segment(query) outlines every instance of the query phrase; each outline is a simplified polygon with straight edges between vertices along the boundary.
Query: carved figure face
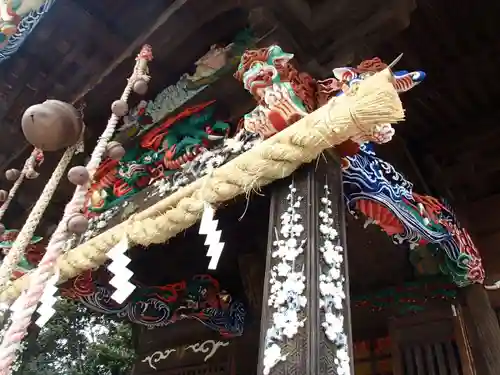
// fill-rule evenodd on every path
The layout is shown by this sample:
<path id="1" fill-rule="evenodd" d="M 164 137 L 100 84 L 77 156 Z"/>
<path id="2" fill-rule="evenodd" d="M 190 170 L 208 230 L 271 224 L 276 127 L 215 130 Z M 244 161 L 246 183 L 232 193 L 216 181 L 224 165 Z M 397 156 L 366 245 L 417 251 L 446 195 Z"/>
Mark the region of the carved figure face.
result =
<path id="1" fill-rule="evenodd" d="M 284 67 L 295 55 L 286 53 L 278 46 L 274 45 L 267 48 L 246 51 L 243 55 L 235 77 L 243 82 L 244 86 L 257 100 L 261 100 L 263 96 L 263 89 L 272 85 L 280 81 L 279 69 Z"/>
<path id="2" fill-rule="evenodd" d="M 279 80 L 279 76 L 278 71 L 274 67 L 264 63 L 255 63 L 244 75 L 243 81 L 245 89 L 249 91 L 253 96 L 259 99 L 259 100 L 263 98 L 264 93 L 264 89 L 272 85 L 275 81 Z"/>

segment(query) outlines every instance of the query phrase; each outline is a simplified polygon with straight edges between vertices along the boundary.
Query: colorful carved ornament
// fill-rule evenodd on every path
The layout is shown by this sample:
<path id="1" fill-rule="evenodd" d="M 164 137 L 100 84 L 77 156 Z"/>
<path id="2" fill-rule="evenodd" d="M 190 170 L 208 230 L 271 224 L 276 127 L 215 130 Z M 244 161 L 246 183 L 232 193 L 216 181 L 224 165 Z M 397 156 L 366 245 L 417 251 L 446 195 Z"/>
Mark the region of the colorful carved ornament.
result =
<path id="1" fill-rule="evenodd" d="M 229 341 L 225 341 L 205 340 L 207 341 L 200 342 L 190 345 L 186 345 L 180 348 L 168 349 L 160 351 L 155 352 L 141 360 L 142 363 L 147 363 L 150 368 L 157 370 L 156 364 L 161 361 L 168 359 L 171 355 L 179 358 L 183 357 L 185 353 L 190 352 L 197 354 L 202 352 L 203 356 L 203 362 L 206 362 L 216 354 L 219 349 L 225 347 L 229 346 L 230 342 Z"/>
<path id="2" fill-rule="evenodd" d="M 455 299 L 457 295 L 457 289 L 455 285 L 441 281 L 437 278 L 417 282 L 406 283 L 401 286 L 388 288 L 369 295 L 355 296 L 351 299 L 355 309 L 370 309 L 371 312 L 377 312 L 385 310 L 391 311 L 397 314 L 417 313 L 425 310 L 430 301 L 451 301 Z"/>
<path id="3" fill-rule="evenodd" d="M 19 278 L 33 269 L 37 266 L 45 252 L 45 247 L 40 243 L 43 239 L 42 237 L 34 236 L 27 247 L 24 254 L 17 264 L 12 274 L 11 279 L 14 280 Z M 2 234 L 0 236 L 0 258 L 2 258 L 9 252 L 19 233 L 19 230 L 7 230 Z"/>
<path id="4" fill-rule="evenodd" d="M 195 72 L 191 75 L 187 73 L 181 76 L 179 80 L 173 85 L 167 87 L 151 101 L 142 101 L 136 107 L 131 110 L 129 115 L 124 118 L 124 124 L 118 131 L 120 140 L 122 137 L 133 138 L 152 127 L 152 124 L 161 121 L 170 113 L 176 110 L 217 80 L 223 75 L 234 69 L 245 50 L 253 45 L 255 39 L 249 30 L 243 30 L 237 34 L 232 42 L 226 46 L 218 45 L 213 45 L 207 53 L 195 62 Z"/>
<path id="5" fill-rule="evenodd" d="M 316 108 L 315 97 L 315 80 L 306 73 L 300 73 L 290 64 L 293 54 L 286 53 L 278 46 L 274 45 L 267 48 L 246 51 L 242 57 L 235 76 L 254 97 L 258 103 L 257 107 L 249 113 L 245 115 L 242 121 L 242 126 L 248 131 L 259 134 L 264 138 L 268 138 L 287 127 Z"/>
<path id="6" fill-rule="evenodd" d="M 19 25 L 23 16 L 27 15 L 31 11 L 39 9 L 47 0 L 7 0 L 0 3 L 0 48 L 4 46 L 8 43 L 8 39 L 16 33 Z"/>
<path id="7" fill-rule="evenodd" d="M 393 240 L 397 244 L 407 244 L 413 252 L 420 246 L 426 246 L 438 263 L 441 272 L 450 276 L 454 283 L 461 287 L 474 283 L 484 283 L 485 273 L 480 256 L 467 231 L 460 225 L 451 209 L 443 202 L 433 197 L 420 195 L 414 192 L 412 183 L 408 181 L 390 164 L 377 157 L 370 144 L 361 145 L 359 153 L 353 156 L 344 158 L 343 175 L 344 194 L 349 211 L 355 214 L 360 213 L 369 218 L 371 222 L 380 226 Z"/>
<path id="8" fill-rule="evenodd" d="M 223 336 L 240 336 L 243 332 L 246 312 L 242 302 L 233 299 L 229 293 L 221 288 L 218 281 L 209 275 L 195 275 L 191 280 L 162 286 L 138 286 L 126 302 L 120 305 L 116 304 L 110 297 L 113 292 L 112 287 L 108 284 L 109 274 L 101 280 L 96 275 L 90 272 L 85 272 L 74 279 L 62 285 L 60 289 L 62 295 L 79 301 L 94 311 L 106 314 L 112 314 L 122 318 L 127 318 L 133 323 L 144 325 L 151 328 L 166 326 L 185 319 L 193 319 L 218 332 Z"/>
<path id="9" fill-rule="evenodd" d="M 87 211 L 97 213 L 102 212 L 140 191 L 155 181 L 162 179 L 181 169 L 188 163 L 205 150 L 211 148 L 228 136 L 230 129 L 230 125 L 214 118 L 215 106 L 215 101 L 210 101 L 193 107 L 189 107 L 152 128 L 142 136 L 139 144 L 128 149 L 124 157 L 119 161 L 108 159 L 103 162 L 94 176 L 94 180 L 89 191 L 86 205 Z"/>
<path id="10" fill-rule="evenodd" d="M 254 97 L 258 103 L 257 107 L 244 117 L 240 125 L 250 132 L 256 133 L 265 139 L 279 132 L 307 114 L 320 107 L 337 96 L 347 94 L 357 89 L 360 81 L 388 67 L 378 58 L 364 61 L 355 68 L 347 67 L 334 69 L 332 78 L 321 81 L 314 80 L 309 74 L 297 71 L 290 62 L 293 58 L 293 54 L 285 53 L 278 45 L 266 48 L 246 51 L 243 55 L 235 76 Z M 367 142 L 385 143 L 391 140 L 394 131 L 390 123 L 378 127 L 374 133 L 366 136 L 362 139 L 348 141 L 335 148 L 341 156 L 354 154 L 358 149 L 358 145 Z M 406 92 L 420 83 L 425 77 L 425 73 L 420 71 L 413 72 L 403 71 L 395 71 L 394 76 L 394 85 L 398 92 Z"/>

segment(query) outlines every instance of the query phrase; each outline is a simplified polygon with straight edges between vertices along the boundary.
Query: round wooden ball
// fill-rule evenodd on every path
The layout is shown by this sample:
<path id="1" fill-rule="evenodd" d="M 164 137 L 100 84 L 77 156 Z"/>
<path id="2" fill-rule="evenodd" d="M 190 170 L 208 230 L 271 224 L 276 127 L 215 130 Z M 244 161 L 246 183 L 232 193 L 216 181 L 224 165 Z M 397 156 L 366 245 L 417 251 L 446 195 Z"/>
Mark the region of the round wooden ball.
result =
<path id="1" fill-rule="evenodd" d="M 145 95 L 147 92 L 148 88 L 148 84 L 145 80 L 141 79 L 140 79 L 136 81 L 133 86 L 133 91 L 138 94 L 141 95 Z"/>
<path id="2" fill-rule="evenodd" d="M 14 181 L 18 179 L 21 173 L 19 170 L 15 169 L 10 169 L 6 171 L 5 176 L 8 181 Z"/>
<path id="3" fill-rule="evenodd" d="M 3 202 L 7 200 L 8 196 L 8 192 L 5 190 L 0 190 L 0 202 Z"/>
<path id="4" fill-rule="evenodd" d="M 116 116 L 121 117 L 125 116 L 128 112 L 128 105 L 125 101 L 121 100 L 117 100 L 113 102 L 111 108 L 112 111 Z"/>
<path id="5" fill-rule="evenodd" d="M 26 178 L 31 180 L 35 179 L 39 177 L 40 173 L 36 172 L 35 170 L 31 169 L 26 172 Z"/>
<path id="6" fill-rule="evenodd" d="M 34 105 L 28 108 L 23 115 L 21 122 L 22 124 L 22 130 L 28 142 L 44 151 L 56 151 L 70 146 L 75 144 L 79 141 L 83 128 L 83 122 L 77 110 L 71 104 L 56 100 L 48 100 L 43 103 Z"/>
<path id="7" fill-rule="evenodd" d="M 113 160 L 117 161 L 121 160 L 124 156 L 126 152 L 124 148 L 120 143 L 115 141 L 110 141 L 112 142 L 109 142 L 106 148 L 106 151 L 109 158 Z"/>
<path id="8" fill-rule="evenodd" d="M 86 184 L 89 180 L 90 176 L 88 170 L 83 166 L 76 166 L 72 168 L 71 168 L 68 173 L 68 180 L 72 183 L 76 185 L 82 185 Z"/>
<path id="9" fill-rule="evenodd" d="M 85 233 L 88 228 L 89 224 L 88 220 L 84 215 L 80 214 L 75 214 L 69 218 L 67 224 L 67 230 L 72 233 L 79 234 L 81 234 Z"/>
<path id="10" fill-rule="evenodd" d="M 6 229 L 4 225 L 0 223 L 0 235 L 2 235 L 5 231 Z"/>

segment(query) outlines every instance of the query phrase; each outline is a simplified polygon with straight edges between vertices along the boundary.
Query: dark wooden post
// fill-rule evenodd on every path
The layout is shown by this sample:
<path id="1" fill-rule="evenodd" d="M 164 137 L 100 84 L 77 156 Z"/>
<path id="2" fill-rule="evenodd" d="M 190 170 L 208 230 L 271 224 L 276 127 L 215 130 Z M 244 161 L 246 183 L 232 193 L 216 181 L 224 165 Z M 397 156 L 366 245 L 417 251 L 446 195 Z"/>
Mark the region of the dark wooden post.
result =
<path id="1" fill-rule="evenodd" d="M 347 255 L 345 244 L 345 230 L 340 165 L 335 159 L 323 159 L 304 167 L 285 180 L 275 183 L 271 203 L 268 249 L 263 297 L 258 374 L 285 375 L 344 375 L 353 374 L 351 333 Z"/>
<path id="2" fill-rule="evenodd" d="M 482 285 L 474 284 L 463 289 L 462 291 L 466 305 L 465 314 L 466 312 L 466 326 L 467 332 L 471 333 L 472 351 L 474 357 L 474 361 L 478 368 L 477 373 L 481 375 L 496 375 L 500 374 L 500 328 L 497 316 L 491 305 L 487 292 Z"/>

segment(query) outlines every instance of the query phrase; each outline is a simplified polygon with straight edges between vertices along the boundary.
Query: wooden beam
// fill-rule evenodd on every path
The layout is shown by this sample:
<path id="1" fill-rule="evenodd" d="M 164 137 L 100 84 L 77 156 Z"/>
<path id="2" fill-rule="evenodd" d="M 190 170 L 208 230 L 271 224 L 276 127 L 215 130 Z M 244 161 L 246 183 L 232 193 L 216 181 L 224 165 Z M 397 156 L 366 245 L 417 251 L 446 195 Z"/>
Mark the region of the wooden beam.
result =
<path id="1" fill-rule="evenodd" d="M 475 113 L 468 116 L 462 116 L 460 123 L 454 124 L 450 123 L 446 123 L 438 129 L 435 128 L 431 136 L 425 137 L 421 134 L 422 148 L 428 151 L 432 151 L 436 156 L 440 157 L 458 152 L 462 153 L 477 148 L 487 141 L 491 142 L 492 139 L 500 137 L 500 131 L 497 120 L 500 115 L 500 108 L 491 106 L 490 110 L 486 111 L 482 114 L 478 111 L 480 113 Z"/>
<path id="2" fill-rule="evenodd" d="M 99 10 L 96 10 L 92 2 L 85 2 L 84 6 L 81 1 L 71 0 L 68 3 L 83 12 L 89 15 L 93 19 L 94 23 L 100 30 L 99 34 L 104 34 L 112 37 L 116 42 L 112 44 L 116 44 L 120 46 L 126 46 L 128 42 L 128 38 L 120 31 L 116 24 L 112 22 L 108 22 L 107 18 L 100 14 Z M 112 18 L 117 16 L 111 14 L 111 20 Z"/>
<path id="3" fill-rule="evenodd" d="M 118 66 L 125 60 L 137 53 L 142 44 L 160 27 L 173 17 L 189 0 L 176 0 L 175 2 L 159 15 L 158 19 L 144 32 L 137 37 L 122 54 L 117 57 L 102 73 L 90 81 L 73 99 L 72 103 L 74 104 L 80 101 L 96 86 L 100 83 Z M 19 151 L 13 155 L 0 165 L 0 171 L 7 169 L 10 164 L 24 155 L 28 155 L 32 147 L 32 146 L 28 144 L 23 147 L 19 148 Z"/>
<path id="4" fill-rule="evenodd" d="M 160 14 L 158 18 L 146 31 L 139 35 L 121 55 L 117 58 L 96 78 L 89 82 L 82 91 L 73 101 L 76 102 L 83 98 L 90 91 L 101 82 L 118 66 L 125 60 L 137 53 L 142 44 L 144 44 L 149 37 L 160 27 L 171 19 L 189 0 L 176 0 L 173 4 L 168 7 L 165 11 Z"/>
<path id="5" fill-rule="evenodd" d="M 483 236 L 495 233 L 500 231 L 500 218 L 498 214 L 500 211 L 500 194 L 496 194 L 481 200 L 464 204 L 463 209 L 468 218 L 471 231 L 478 236 Z"/>

